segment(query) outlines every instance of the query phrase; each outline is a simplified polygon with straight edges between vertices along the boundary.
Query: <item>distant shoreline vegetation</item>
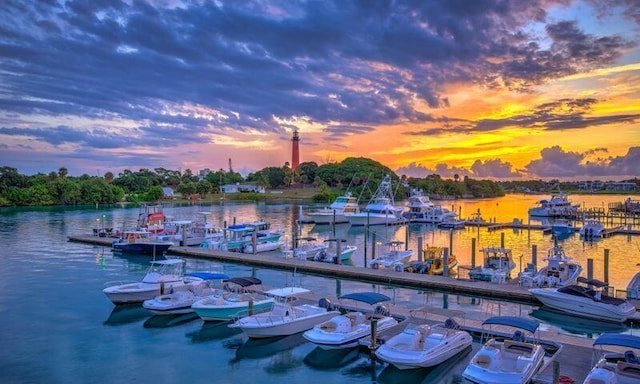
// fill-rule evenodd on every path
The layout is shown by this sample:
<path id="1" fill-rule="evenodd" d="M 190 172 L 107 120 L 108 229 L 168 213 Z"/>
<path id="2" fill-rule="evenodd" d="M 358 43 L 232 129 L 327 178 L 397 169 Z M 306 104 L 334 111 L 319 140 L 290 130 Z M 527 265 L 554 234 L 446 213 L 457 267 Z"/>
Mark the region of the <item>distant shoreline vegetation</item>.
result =
<path id="1" fill-rule="evenodd" d="M 504 181 L 478 180 L 456 175 L 451 179 L 444 179 L 435 173 L 422 178 L 399 176 L 392 170 L 376 161 L 365 158 L 347 158 L 341 162 L 318 165 L 314 162 L 303 162 L 293 171 L 287 162 L 283 167 L 268 167 L 244 177 L 232 170 L 205 171 L 195 176 L 189 168 L 183 172 L 164 168 L 142 169 L 135 172 L 127 169 L 117 175 L 108 172 L 101 176 L 84 175 L 77 177 L 69 176 L 66 168 L 62 167 L 47 174 L 40 173 L 29 176 L 20 174 L 16 168 L 0 166 L 0 206 L 48 206 L 57 205 L 70 206 L 152 201 L 165 199 L 196 200 L 208 200 L 217 199 L 257 201 L 292 199 L 300 199 L 318 202 L 331 202 L 348 190 L 362 202 L 368 201 L 385 174 L 391 174 L 396 200 L 402 200 L 408 197 L 412 189 L 418 189 L 433 199 L 484 198 L 504 196 L 506 192 L 513 193 L 549 193 L 559 190 L 569 193 L 637 194 L 640 189 L 640 179 L 636 178 L 626 181 L 626 186 L 634 189 L 625 191 L 583 190 L 581 183 L 537 180 L 519 181 Z M 224 186 L 241 183 L 254 185 L 265 189 L 266 193 L 249 192 L 233 193 L 224 193 Z"/>

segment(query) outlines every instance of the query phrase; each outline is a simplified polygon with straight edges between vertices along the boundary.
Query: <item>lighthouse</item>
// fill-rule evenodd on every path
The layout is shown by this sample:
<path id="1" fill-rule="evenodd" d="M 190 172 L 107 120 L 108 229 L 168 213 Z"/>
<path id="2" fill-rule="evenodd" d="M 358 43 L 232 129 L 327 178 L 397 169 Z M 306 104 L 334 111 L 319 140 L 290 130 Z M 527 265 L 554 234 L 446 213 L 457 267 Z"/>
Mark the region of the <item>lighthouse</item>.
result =
<path id="1" fill-rule="evenodd" d="M 298 131 L 297 129 L 293 131 L 292 142 L 292 156 L 291 169 L 294 170 L 298 167 L 300 162 L 299 157 L 299 138 Z"/>

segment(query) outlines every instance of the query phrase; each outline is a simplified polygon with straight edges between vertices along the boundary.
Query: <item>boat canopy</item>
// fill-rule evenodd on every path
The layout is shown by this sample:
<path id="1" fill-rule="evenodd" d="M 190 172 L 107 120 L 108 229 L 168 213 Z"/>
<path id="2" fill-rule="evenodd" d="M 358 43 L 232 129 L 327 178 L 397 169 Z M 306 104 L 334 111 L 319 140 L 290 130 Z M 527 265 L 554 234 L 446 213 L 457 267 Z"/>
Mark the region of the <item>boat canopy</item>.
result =
<path id="1" fill-rule="evenodd" d="M 619 346 L 631 348 L 640 349 L 640 337 L 631 335 L 615 333 L 604 333 L 594 342 L 593 346 L 600 345 L 604 345 Z"/>
<path id="2" fill-rule="evenodd" d="M 192 276 L 200 278 L 204 280 L 228 280 L 231 278 L 227 275 L 222 273 L 202 272 L 192 272 L 187 274 L 188 276 Z"/>
<path id="3" fill-rule="evenodd" d="M 535 320 L 512 316 L 495 316 L 497 317 L 492 317 L 484 321 L 482 325 L 502 325 L 514 327 L 526 330 L 532 333 L 536 331 L 540 323 Z"/>
<path id="4" fill-rule="evenodd" d="M 304 288 L 296 287 L 284 287 L 286 288 L 281 288 L 269 290 L 264 293 L 271 296 L 272 296 L 284 298 L 294 296 L 299 294 L 306 293 L 310 292 L 310 290 Z"/>
<path id="5" fill-rule="evenodd" d="M 235 277 L 230 279 L 227 281 L 244 287 L 255 285 L 262 284 L 262 281 L 260 279 L 253 277 Z"/>
<path id="6" fill-rule="evenodd" d="M 382 302 L 392 300 L 388 296 L 375 292 L 362 292 L 360 293 L 354 293 L 340 296 L 339 299 L 348 299 L 363 302 L 372 305 Z"/>
<path id="7" fill-rule="evenodd" d="M 581 283 L 591 285 L 599 288 L 608 286 L 608 283 L 595 279 L 588 279 L 581 276 L 579 277 L 578 277 L 577 281 Z"/>

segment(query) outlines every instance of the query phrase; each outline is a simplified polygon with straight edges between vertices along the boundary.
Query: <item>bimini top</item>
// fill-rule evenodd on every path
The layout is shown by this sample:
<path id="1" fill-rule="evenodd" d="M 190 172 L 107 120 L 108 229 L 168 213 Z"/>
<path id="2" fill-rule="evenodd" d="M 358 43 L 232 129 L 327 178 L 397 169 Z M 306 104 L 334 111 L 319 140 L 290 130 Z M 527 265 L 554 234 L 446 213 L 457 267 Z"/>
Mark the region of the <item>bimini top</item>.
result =
<path id="1" fill-rule="evenodd" d="M 202 272 L 192 272 L 187 274 L 188 276 L 192 276 L 200 278 L 204 280 L 228 280 L 231 278 L 227 275 L 222 273 Z"/>
<path id="2" fill-rule="evenodd" d="M 578 277 L 577 281 L 581 283 L 594 286 L 598 288 L 602 288 L 603 287 L 608 286 L 608 283 L 595 279 L 588 279 L 581 276 L 579 277 Z"/>
<path id="3" fill-rule="evenodd" d="M 294 296 L 296 295 L 311 292 L 307 289 L 298 287 L 284 287 L 286 288 L 281 288 L 269 290 L 264 293 L 268 295 L 282 298 Z"/>
<path id="4" fill-rule="evenodd" d="M 540 323 L 535 320 L 518 317 L 510 316 L 495 316 L 497 317 L 492 317 L 484 321 L 482 325 L 502 325 L 514 327 L 526 330 L 532 333 L 536 331 Z"/>
<path id="5" fill-rule="evenodd" d="M 640 349 L 640 337 L 631 335 L 614 333 L 604 333 L 594 342 L 594 346 L 599 345 L 604 345 L 619 346 L 631 348 Z"/>
<path id="6" fill-rule="evenodd" d="M 386 301 L 390 301 L 392 299 L 385 295 L 375 292 L 362 292 L 360 293 L 355 293 L 344 295 L 339 297 L 339 299 L 348 299 L 363 302 L 371 305 Z"/>
<path id="7" fill-rule="evenodd" d="M 257 285 L 262 284 L 261 280 L 257 278 L 253 277 L 235 277 L 230 279 L 227 281 L 241 286 L 242 287 L 247 287 L 253 285 Z"/>

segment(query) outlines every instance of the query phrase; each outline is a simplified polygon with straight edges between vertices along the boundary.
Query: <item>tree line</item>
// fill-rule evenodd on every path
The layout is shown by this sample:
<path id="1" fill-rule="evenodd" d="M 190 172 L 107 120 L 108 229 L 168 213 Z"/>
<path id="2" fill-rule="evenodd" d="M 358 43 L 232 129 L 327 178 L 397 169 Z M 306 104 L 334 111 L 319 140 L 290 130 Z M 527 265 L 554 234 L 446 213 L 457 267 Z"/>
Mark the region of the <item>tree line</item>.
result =
<path id="1" fill-rule="evenodd" d="M 336 196 L 348 190 L 363 201 L 368 201 L 385 174 L 389 174 L 392 178 L 396 200 L 406 199 L 412 189 L 420 189 L 431 196 L 452 197 L 491 197 L 504 195 L 504 191 L 498 183 L 488 180 L 475 180 L 467 177 L 463 178 L 443 179 L 436 174 L 421 178 L 399 176 L 389 168 L 373 160 L 365 158 L 347 158 L 341 162 L 319 165 L 314 162 L 303 162 L 294 171 L 287 162 L 281 167 L 267 167 L 243 177 L 238 173 L 221 169 L 201 176 L 195 174 L 189 169 L 184 171 L 159 168 L 134 171 L 126 169 L 117 175 L 107 171 L 103 176 L 92 176 L 85 174 L 79 177 L 69 176 L 67 168 L 63 167 L 49 174 L 21 175 L 15 167 L 0 167 L 0 206 L 64 205 L 110 204 L 122 201 L 157 201 L 164 196 L 163 187 L 169 187 L 184 196 L 196 195 L 203 196 L 220 192 L 223 185 L 239 183 L 253 184 L 267 188 L 315 188 L 314 201 L 333 201 Z"/>

